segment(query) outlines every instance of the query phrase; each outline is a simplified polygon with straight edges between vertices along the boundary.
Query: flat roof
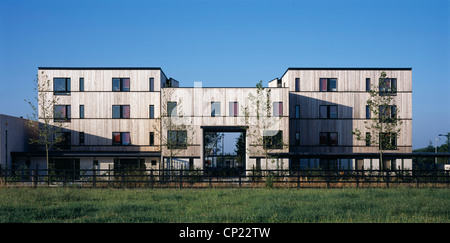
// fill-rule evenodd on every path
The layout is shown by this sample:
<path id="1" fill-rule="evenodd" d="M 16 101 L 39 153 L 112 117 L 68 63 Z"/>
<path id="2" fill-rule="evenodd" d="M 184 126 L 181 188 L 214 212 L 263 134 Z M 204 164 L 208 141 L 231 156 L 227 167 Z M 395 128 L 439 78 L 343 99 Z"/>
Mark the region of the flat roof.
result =
<path id="1" fill-rule="evenodd" d="M 39 70 L 161 70 L 161 68 L 159 67 L 38 67 Z"/>
<path id="2" fill-rule="evenodd" d="M 290 70 L 350 70 L 348 71 L 355 70 L 359 71 L 364 70 L 368 70 L 366 71 L 374 70 L 385 71 L 383 70 L 390 71 L 394 70 L 401 71 L 410 71 L 413 69 L 410 67 L 397 68 L 387 67 L 289 67 L 284 73 L 281 77 L 282 77 Z"/>
<path id="3" fill-rule="evenodd" d="M 160 70 L 165 77 L 168 78 L 163 71 L 161 67 L 38 67 L 38 70 Z"/>

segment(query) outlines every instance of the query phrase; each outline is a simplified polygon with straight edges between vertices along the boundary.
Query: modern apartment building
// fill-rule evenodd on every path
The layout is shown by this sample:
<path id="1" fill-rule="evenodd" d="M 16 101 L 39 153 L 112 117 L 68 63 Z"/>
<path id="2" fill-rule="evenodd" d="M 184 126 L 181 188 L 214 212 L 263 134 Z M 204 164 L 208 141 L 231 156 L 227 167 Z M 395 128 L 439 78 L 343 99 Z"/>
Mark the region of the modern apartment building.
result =
<path id="1" fill-rule="evenodd" d="M 314 168 L 325 164 L 348 169 L 363 167 L 367 169 L 377 169 L 381 167 L 412 168 L 411 159 L 393 159 L 383 164 L 368 155 L 378 153 L 378 146 L 367 144 L 363 141 L 357 141 L 351 132 L 357 127 L 364 132 L 364 123 L 371 115 L 366 113 L 367 88 L 379 82 L 380 73 L 384 71 L 389 78 L 390 85 L 395 86 L 394 100 L 399 111 L 398 115 L 402 120 L 401 134 L 397 134 L 395 140 L 396 148 L 389 153 L 410 153 L 412 149 L 412 70 L 408 68 L 288 68 L 282 76 L 269 82 L 268 87 L 261 89 L 254 87 L 231 87 L 204 88 L 199 82 L 193 87 L 181 87 L 178 81 L 167 77 L 160 68 L 63 68 L 41 67 L 38 71 L 39 82 L 49 81 L 48 89 L 39 89 L 40 99 L 57 100 L 52 113 L 54 122 L 63 124 L 62 135 L 65 139 L 59 150 L 52 151 L 52 167 L 57 168 L 115 169 L 127 167 L 154 168 L 195 168 L 213 171 L 224 169 L 236 169 L 241 170 L 259 168 L 265 169 Z M 31 162 L 31 166 L 38 164 L 40 169 L 47 167 L 42 151 L 14 153 L 14 165 L 19 166 Z M 225 152 L 224 138 L 230 134 L 237 135 L 234 152 Z M 266 160 L 268 154 L 279 156 Z M 324 155 L 336 155 L 335 158 L 325 158 Z"/>

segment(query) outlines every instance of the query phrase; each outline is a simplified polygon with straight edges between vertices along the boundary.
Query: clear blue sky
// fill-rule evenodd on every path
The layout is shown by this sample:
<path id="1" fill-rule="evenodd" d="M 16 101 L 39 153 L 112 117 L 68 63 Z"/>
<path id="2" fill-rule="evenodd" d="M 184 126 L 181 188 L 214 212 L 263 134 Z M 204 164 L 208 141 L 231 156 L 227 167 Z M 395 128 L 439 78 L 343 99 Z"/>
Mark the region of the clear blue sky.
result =
<path id="1" fill-rule="evenodd" d="M 389 0 L 385 1 L 365 0 L 266 1 L 262 0 L 221 1 L 217 0 L 201 1 L 136 1 L 88 0 L 84 1 L 0 0 L 0 113 L 16 116 L 25 116 L 32 112 L 23 99 L 33 97 L 33 82 L 39 66 L 62 66 L 161 67 L 166 75 L 180 81 L 182 86 L 193 86 L 195 81 L 202 81 L 204 86 L 240 86 L 253 87 L 260 79 L 265 83 L 283 74 L 288 67 L 413 67 L 413 148 L 426 147 L 440 133 L 450 132 L 450 0 Z"/>

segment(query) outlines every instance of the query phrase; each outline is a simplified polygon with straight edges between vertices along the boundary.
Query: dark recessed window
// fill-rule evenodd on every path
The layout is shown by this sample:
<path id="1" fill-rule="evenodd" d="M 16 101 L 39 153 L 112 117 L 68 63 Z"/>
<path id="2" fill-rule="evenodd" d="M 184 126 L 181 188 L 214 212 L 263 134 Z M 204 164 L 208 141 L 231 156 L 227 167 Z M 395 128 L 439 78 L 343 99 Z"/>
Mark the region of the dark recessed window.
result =
<path id="1" fill-rule="evenodd" d="M 152 77 L 150 78 L 149 79 L 149 91 L 153 92 L 154 90 L 155 92 L 154 87 L 154 78 Z"/>
<path id="2" fill-rule="evenodd" d="M 366 132 L 366 138 L 365 136 L 366 146 L 370 146 L 371 144 L 371 136 L 370 132 Z"/>
<path id="3" fill-rule="evenodd" d="M 267 131 L 263 131 L 263 145 L 264 149 L 281 149 L 283 145 L 282 135 L 282 131 L 280 130 L 276 131 L 272 131 L 266 130 Z"/>
<path id="4" fill-rule="evenodd" d="M 85 118 L 84 113 L 84 105 L 80 105 L 79 108 L 79 117 L 80 119 L 84 119 Z"/>
<path id="5" fill-rule="evenodd" d="M 85 145 L 85 133 L 84 132 L 80 132 L 79 135 L 79 145 Z"/>
<path id="6" fill-rule="evenodd" d="M 379 137 L 379 138 L 381 141 L 380 142 L 382 149 L 389 150 L 393 150 L 397 149 L 397 134 L 395 133 L 381 133 Z"/>
<path id="7" fill-rule="evenodd" d="M 370 119 L 371 118 L 371 114 L 370 107 L 369 105 L 366 105 L 366 119 Z"/>
<path id="8" fill-rule="evenodd" d="M 69 105 L 55 105 L 54 108 L 54 121 L 57 122 L 70 122 L 71 118 L 71 106 Z"/>
<path id="9" fill-rule="evenodd" d="M 112 108 L 112 118 L 119 119 L 125 119 L 130 118 L 130 106 L 128 105 L 113 105 Z"/>
<path id="10" fill-rule="evenodd" d="M 187 131 L 185 130 L 171 130 L 167 131 L 167 148 L 170 149 L 186 149 L 187 147 Z"/>
<path id="11" fill-rule="evenodd" d="M 54 78 L 53 81 L 54 94 L 57 95 L 70 95 L 70 94 L 71 88 L 70 90 L 71 83 L 71 79 L 69 78 Z"/>
<path id="12" fill-rule="evenodd" d="M 79 90 L 80 92 L 84 91 L 84 78 L 80 78 L 79 81 Z"/>
<path id="13" fill-rule="evenodd" d="M 59 140 L 59 141 L 55 146 L 60 149 L 66 149 L 70 148 L 71 142 L 71 132 L 57 132 L 53 134 L 55 140 Z"/>
<path id="14" fill-rule="evenodd" d="M 319 118 L 325 118 L 329 119 L 338 118 L 338 114 L 337 105 L 321 105 L 319 108 Z"/>
<path id="15" fill-rule="evenodd" d="M 154 146 L 154 132 L 150 132 L 149 137 L 149 144 L 150 146 Z"/>
<path id="16" fill-rule="evenodd" d="M 380 78 L 379 81 L 379 94 L 382 95 L 396 95 L 397 91 L 397 79 L 395 78 Z"/>
<path id="17" fill-rule="evenodd" d="M 338 145 L 338 133 L 334 132 L 320 132 L 319 136 L 320 144 L 321 145 L 334 146 Z"/>
<path id="18" fill-rule="evenodd" d="M 273 102 L 273 115 L 274 117 L 278 117 L 283 116 L 283 102 Z"/>
<path id="19" fill-rule="evenodd" d="M 300 107 L 301 106 L 297 105 L 295 107 L 295 118 L 298 118 L 296 119 L 300 118 Z"/>
<path id="20" fill-rule="evenodd" d="M 128 132 L 113 132 L 112 135 L 112 145 L 131 145 L 130 133 Z"/>
<path id="21" fill-rule="evenodd" d="M 301 133 L 297 132 L 295 134 L 295 146 L 299 146 L 300 144 L 300 134 Z"/>
<path id="22" fill-rule="evenodd" d="M 229 102 L 229 108 L 230 108 L 229 112 L 229 116 L 236 117 L 237 117 L 239 112 L 238 111 L 238 102 Z"/>
<path id="23" fill-rule="evenodd" d="M 327 92 L 333 92 L 337 91 L 337 79 L 335 78 L 320 78 L 320 91 Z"/>
<path id="24" fill-rule="evenodd" d="M 371 89 L 371 79 L 370 78 L 366 78 L 366 91 L 370 91 Z"/>
<path id="25" fill-rule="evenodd" d="M 130 91 L 130 79 L 128 78 L 113 78 L 112 81 L 112 91 Z"/>
<path id="26" fill-rule="evenodd" d="M 295 90 L 296 92 L 300 91 L 300 78 L 295 78 Z"/>
<path id="27" fill-rule="evenodd" d="M 154 105 L 150 105 L 149 108 L 149 117 L 150 119 L 154 119 L 155 118 L 154 115 Z"/>
<path id="28" fill-rule="evenodd" d="M 392 105 L 386 106 L 380 105 L 379 108 L 379 121 L 382 122 L 386 123 L 390 123 L 395 121 L 397 117 L 397 112 L 396 105 Z"/>
<path id="29" fill-rule="evenodd" d="M 176 117 L 177 115 L 177 102 L 167 102 L 167 115 L 170 117 Z"/>
<path id="30" fill-rule="evenodd" d="M 221 115 L 220 102 L 211 102 L 211 115 L 212 117 L 219 116 Z"/>

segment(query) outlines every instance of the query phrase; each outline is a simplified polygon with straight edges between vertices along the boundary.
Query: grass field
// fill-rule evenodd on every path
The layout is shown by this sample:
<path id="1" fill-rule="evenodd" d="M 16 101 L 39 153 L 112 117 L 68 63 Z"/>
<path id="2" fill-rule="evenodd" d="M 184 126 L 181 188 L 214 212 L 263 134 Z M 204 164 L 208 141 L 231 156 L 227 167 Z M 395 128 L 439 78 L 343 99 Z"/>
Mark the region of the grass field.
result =
<path id="1" fill-rule="evenodd" d="M 141 189 L 101 189 L 39 188 L 35 189 L 25 188 L 0 188 L 0 222 L 116 222 L 199 223 L 251 223 L 344 222 L 364 222 L 433 223 L 450 222 L 450 189 L 413 188 L 389 189 L 224 189 Z"/>

